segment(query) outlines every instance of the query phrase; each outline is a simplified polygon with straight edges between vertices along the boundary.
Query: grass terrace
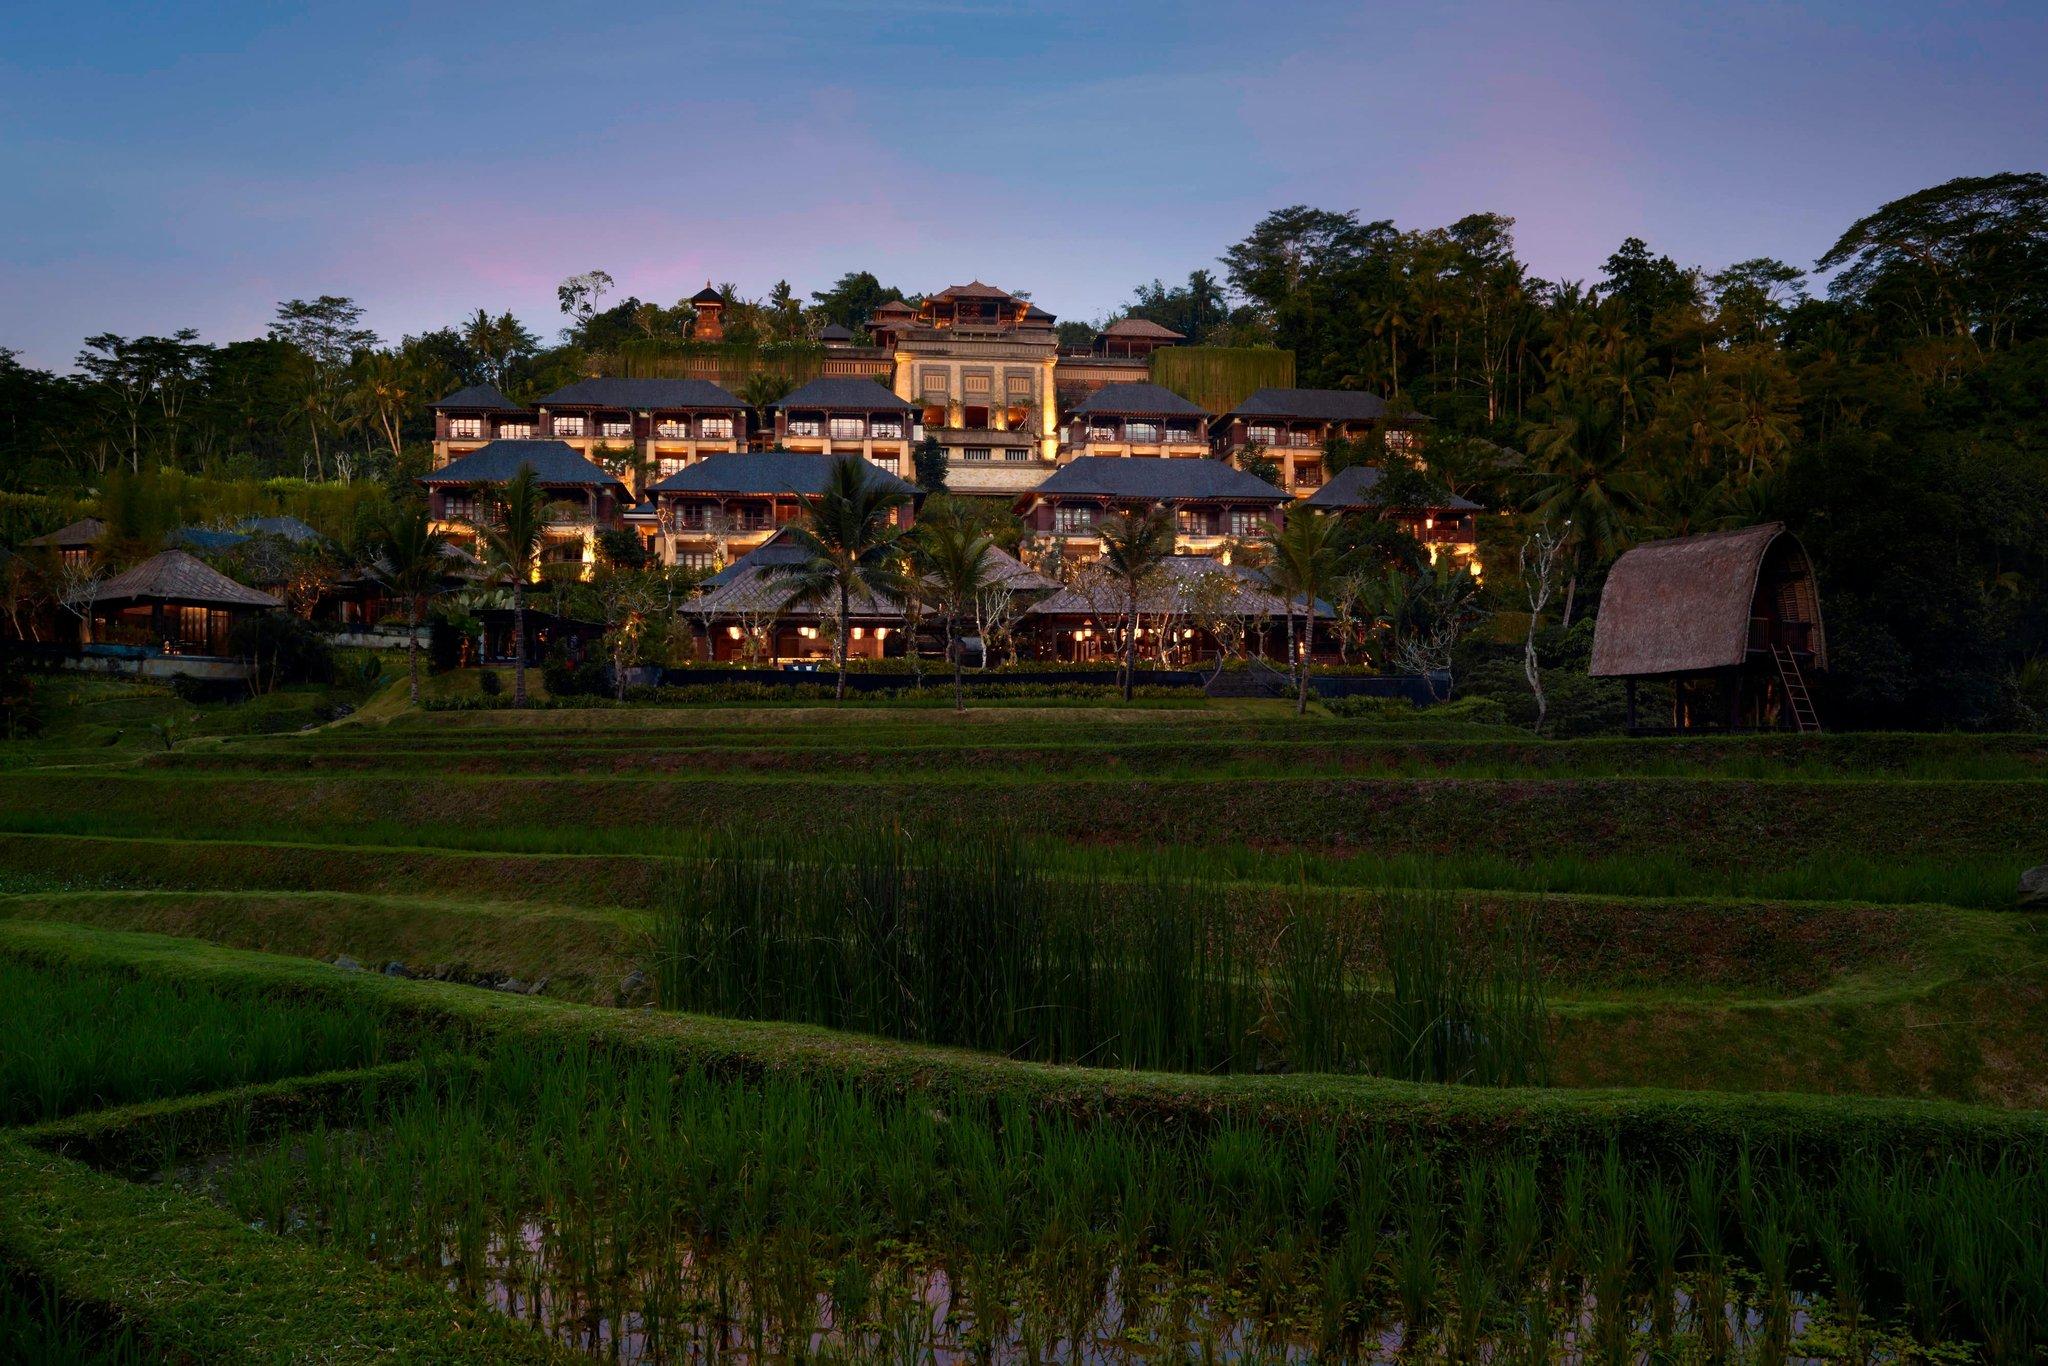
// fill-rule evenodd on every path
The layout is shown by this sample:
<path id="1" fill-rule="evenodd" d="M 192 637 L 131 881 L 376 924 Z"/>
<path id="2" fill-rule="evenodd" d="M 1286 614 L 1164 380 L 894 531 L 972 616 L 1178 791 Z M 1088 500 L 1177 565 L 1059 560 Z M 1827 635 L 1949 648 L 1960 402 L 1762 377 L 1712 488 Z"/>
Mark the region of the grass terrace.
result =
<path id="1" fill-rule="evenodd" d="M 2032 1230 L 2048 1219 L 2048 923 L 2013 907 L 2018 872 L 2041 861 L 2048 802 L 2039 737 L 1871 736 L 1547 743 L 1459 723 L 1297 718 L 1268 703 L 990 704 L 958 716 L 894 704 L 406 712 L 380 697 L 348 720 L 280 734 L 197 724 L 137 744 L 127 723 L 66 718 L 0 767 L 0 1183 L 0 1330 L 50 1360 L 1121 1359 L 2034 1360 L 2048 1339 L 2048 1263 Z"/>

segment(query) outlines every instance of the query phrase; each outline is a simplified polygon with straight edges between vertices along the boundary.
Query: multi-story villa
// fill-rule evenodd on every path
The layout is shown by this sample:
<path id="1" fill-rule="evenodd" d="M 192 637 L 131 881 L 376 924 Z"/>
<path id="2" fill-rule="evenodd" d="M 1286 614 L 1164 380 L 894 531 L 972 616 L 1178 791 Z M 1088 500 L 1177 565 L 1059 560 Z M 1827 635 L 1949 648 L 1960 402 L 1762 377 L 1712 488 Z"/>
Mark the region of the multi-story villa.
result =
<path id="1" fill-rule="evenodd" d="M 1200 406 L 1159 385 L 1148 383 L 1115 383 L 1097 389 L 1069 410 L 1069 432 L 1064 454 L 1067 458 L 1116 456 L 1210 458 L 1209 415 Z"/>
<path id="2" fill-rule="evenodd" d="M 532 438 L 535 434 L 535 418 L 530 410 L 513 402 L 494 386 L 484 384 L 463 387 L 432 405 L 435 422 L 433 461 L 436 469 L 495 440 Z"/>
<path id="3" fill-rule="evenodd" d="M 894 475 L 911 472 L 910 450 L 915 436 L 915 406 L 872 379 L 828 377 L 811 380 L 772 405 L 774 446 L 796 452 L 858 455 Z"/>
<path id="4" fill-rule="evenodd" d="M 1014 495 L 1036 484 L 1053 466 L 1058 452 L 1058 402 L 1053 374 L 1058 352 L 1053 315 L 996 287 L 975 281 L 931 295 L 906 319 L 907 305 L 879 310 L 867 326 L 877 345 L 893 350 L 895 392 L 915 406 L 923 431 L 947 448 L 950 486 L 955 492 Z"/>
<path id="5" fill-rule="evenodd" d="M 701 570 L 718 570 L 767 541 L 780 528 L 802 518 L 805 499 L 823 492 L 832 464 L 843 456 L 779 450 L 713 455 L 653 484 L 648 491 L 652 507 L 635 518 L 644 526 L 661 561 Z M 891 523 L 907 526 L 913 522 L 921 490 L 887 470 L 871 466 L 867 475 L 887 490 L 911 501 L 891 511 Z"/>
<path id="6" fill-rule="evenodd" d="M 1099 520 L 1118 513 L 1163 508 L 1174 517 L 1177 554 L 1220 555 L 1234 542 L 1258 538 L 1277 526 L 1290 496 L 1267 482 L 1215 459 L 1167 460 L 1088 456 L 1072 460 L 1016 501 L 1014 509 L 1033 538 L 1063 540 L 1071 551 L 1086 557 L 1099 551 L 1096 527 Z"/>
<path id="7" fill-rule="evenodd" d="M 1428 550 L 1432 563 L 1449 564 L 1481 574 L 1481 565 L 1477 562 L 1476 521 L 1479 505 L 1458 495 L 1446 494 L 1429 505 L 1417 507 L 1389 507 L 1375 494 L 1384 472 L 1378 467 L 1358 465 L 1341 470 L 1304 501 L 1311 507 L 1334 513 L 1383 517 L 1400 524 Z"/>
<path id="8" fill-rule="evenodd" d="M 710 455 L 747 448 L 747 404 L 724 388 L 703 379 L 602 378 L 581 380 L 547 395 L 538 403 L 536 436 L 560 440 L 590 459 L 614 468 L 629 478 L 641 466 L 656 481 Z"/>
<path id="9" fill-rule="evenodd" d="M 1414 428 L 1426 419 L 1413 411 L 1391 418 L 1385 401 L 1376 395 L 1359 391 L 1267 388 L 1258 390 L 1216 420 L 1213 430 L 1216 453 L 1236 461 L 1248 448 L 1257 447 L 1281 466 L 1281 485 L 1303 497 L 1322 485 L 1326 476 L 1322 451 L 1325 441 L 1333 437 L 1356 439 L 1381 426 L 1391 447 L 1412 448 L 1418 437 Z"/>
<path id="10" fill-rule="evenodd" d="M 493 518 L 493 488 L 511 482 L 523 467 L 531 467 L 551 502 L 541 563 L 588 565 L 595 563 L 597 533 L 617 525 L 629 494 L 623 479 L 594 463 L 562 441 L 542 439 L 499 439 L 456 459 L 418 480 L 428 491 L 430 512 L 439 533 L 462 538 L 474 537 L 476 527 Z"/>

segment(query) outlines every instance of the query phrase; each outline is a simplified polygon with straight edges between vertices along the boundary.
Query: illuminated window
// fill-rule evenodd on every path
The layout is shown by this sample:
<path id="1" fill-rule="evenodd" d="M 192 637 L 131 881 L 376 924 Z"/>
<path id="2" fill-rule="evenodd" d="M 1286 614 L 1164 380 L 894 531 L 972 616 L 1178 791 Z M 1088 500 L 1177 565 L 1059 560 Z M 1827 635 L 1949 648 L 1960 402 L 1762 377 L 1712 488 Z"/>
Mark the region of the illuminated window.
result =
<path id="1" fill-rule="evenodd" d="M 632 427 L 630 421 L 607 421 L 601 424 L 601 436 L 608 438 L 629 438 L 632 434 Z"/>
<path id="2" fill-rule="evenodd" d="M 864 437 L 866 424 L 862 418 L 835 416 L 829 419 L 830 436 L 835 439 L 843 439 L 858 440 Z"/>
<path id="3" fill-rule="evenodd" d="M 482 419 L 477 416 L 467 418 L 451 418 L 448 422 L 448 434 L 451 439 L 473 439 L 482 437 Z"/>
<path id="4" fill-rule="evenodd" d="M 1192 536 L 1208 536 L 1214 534 L 1214 521 L 1213 512 L 1208 509 L 1182 509 L 1177 514 L 1177 525 L 1181 534 Z"/>
<path id="5" fill-rule="evenodd" d="M 1295 466 L 1295 482 L 1299 487 L 1319 487 L 1323 481 L 1322 466 L 1317 462 L 1298 461 Z"/>
<path id="6" fill-rule="evenodd" d="M 1190 425 L 1167 425 L 1164 434 L 1164 440 L 1171 444 L 1189 444 L 1198 440 L 1194 427 Z"/>
<path id="7" fill-rule="evenodd" d="M 823 425 L 820 419 L 813 418 L 791 419 L 787 424 L 787 434 L 791 436 L 806 437 L 817 437 L 823 435 Z"/>
<path id="8" fill-rule="evenodd" d="M 655 428 L 656 437 L 663 439 L 687 439 L 689 435 L 687 422 L 673 419 L 667 419 L 658 423 Z"/>
<path id="9" fill-rule="evenodd" d="M 1268 521 L 1263 511 L 1255 509 L 1232 509 L 1229 514 L 1230 535 L 1243 538 L 1259 535 L 1267 528 Z"/>
<path id="10" fill-rule="evenodd" d="M 1149 421 L 1128 421 L 1125 425 L 1126 439 L 1133 444 L 1157 444 L 1159 429 L 1157 424 Z"/>
<path id="11" fill-rule="evenodd" d="M 1091 443 L 1112 443 L 1118 440 L 1117 429 L 1111 424 L 1091 424 L 1087 430 L 1087 440 Z"/>
<path id="12" fill-rule="evenodd" d="M 1255 424 L 1248 427 L 1247 432 L 1247 439 L 1250 444 L 1269 445 L 1275 444 L 1277 436 L 1277 429 L 1274 425 L 1266 424 Z"/>
<path id="13" fill-rule="evenodd" d="M 475 522 L 478 517 L 478 501 L 474 494 L 458 493 L 444 493 L 442 497 L 442 515 L 445 520 Z"/>
<path id="14" fill-rule="evenodd" d="M 729 416 L 702 417 L 699 425 L 700 435 L 707 439 L 731 439 L 734 434 L 734 420 Z"/>
<path id="15" fill-rule="evenodd" d="M 585 431 L 585 419 L 580 416 L 555 416 L 553 424 L 554 434 L 558 436 L 583 436 Z"/>
<path id="16" fill-rule="evenodd" d="M 1085 533 L 1093 530 L 1098 516 L 1098 509 L 1092 506 L 1063 506 L 1055 508 L 1055 530 L 1064 533 Z"/>
<path id="17" fill-rule="evenodd" d="M 878 439 L 901 439 L 905 433 L 900 417 L 879 417 L 873 420 L 871 427 L 871 436 Z"/>
<path id="18" fill-rule="evenodd" d="M 517 422 L 515 423 L 501 423 L 498 430 L 499 439 L 531 439 L 535 433 L 535 425 L 530 422 Z"/>

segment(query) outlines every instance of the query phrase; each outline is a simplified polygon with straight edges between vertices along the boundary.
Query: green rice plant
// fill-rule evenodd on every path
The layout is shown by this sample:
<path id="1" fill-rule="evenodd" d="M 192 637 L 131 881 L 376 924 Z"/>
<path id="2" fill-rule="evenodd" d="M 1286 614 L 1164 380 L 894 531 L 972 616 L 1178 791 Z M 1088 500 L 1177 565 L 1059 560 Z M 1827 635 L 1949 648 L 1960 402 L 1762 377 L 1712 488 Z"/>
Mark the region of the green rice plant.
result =
<path id="1" fill-rule="evenodd" d="M 1386 895 L 1380 906 L 1377 949 L 1386 984 L 1376 998 L 1379 1020 L 1378 1074 L 1420 1081 L 1518 1085 L 1543 1084 L 1548 1075 L 1548 1015 L 1540 973 L 1534 959 L 1532 921 L 1526 916 L 1502 916 L 1475 942 L 1472 921 L 1447 893 L 1425 891 Z"/>
<path id="2" fill-rule="evenodd" d="M 385 1061 L 397 1050 L 381 1010 L 369 1006 L 303 1003 L 251 994 L 224 993 L 161 978 L 0 957 L 0 1127 L 41 1122 L 80 1111 Z"/>
<path id="3" fill-rule="evenodd" d="M 139 1366 L 162 1359 L 129 1326 L 99 1318 L 78 1306 L 67 1302 L 49 1285 L 0 1268 L 0 1348 L 8 1362 L 26 1366 Z"/>

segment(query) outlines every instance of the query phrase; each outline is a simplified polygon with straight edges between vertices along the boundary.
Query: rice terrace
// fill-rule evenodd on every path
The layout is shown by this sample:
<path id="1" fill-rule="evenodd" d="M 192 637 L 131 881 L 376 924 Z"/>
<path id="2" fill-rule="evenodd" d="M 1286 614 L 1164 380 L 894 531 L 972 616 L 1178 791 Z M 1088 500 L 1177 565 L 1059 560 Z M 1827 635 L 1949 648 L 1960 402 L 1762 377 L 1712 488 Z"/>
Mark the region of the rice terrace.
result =
<path id="1" fill-rule="evenodd" d="M 1353 1358 L 2029 1360 L 2048 1336 L 2043 933 L 2010 890 L 2048 815 L 2048 743 L 2013 737 L 1846 735 L 1551 741 L 1456 716 L 1296 717 L 1289 701 L 778 704 L 410 711 L 395 679 L 350 719 L 300 732 L 199 734 L 170 749 L 135 734 L 166 703 L 132 684 L 73 683 L 77 719 L 14 751 L 0 787 L 0 1164 L 8 1329 L 51 1359 L 263 1358 L 477 1360 Z M 202 733 L 249 703 L 193 713 Z"/>

